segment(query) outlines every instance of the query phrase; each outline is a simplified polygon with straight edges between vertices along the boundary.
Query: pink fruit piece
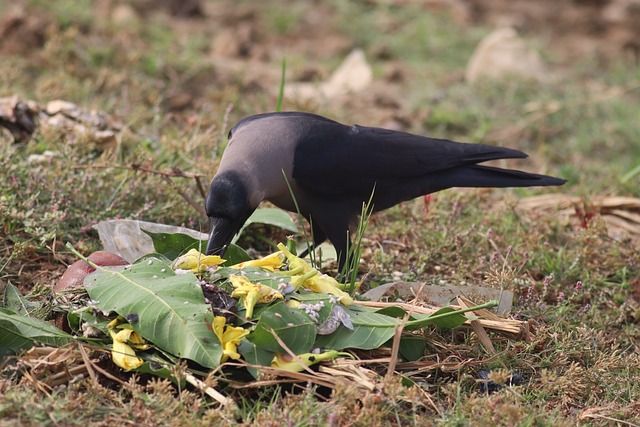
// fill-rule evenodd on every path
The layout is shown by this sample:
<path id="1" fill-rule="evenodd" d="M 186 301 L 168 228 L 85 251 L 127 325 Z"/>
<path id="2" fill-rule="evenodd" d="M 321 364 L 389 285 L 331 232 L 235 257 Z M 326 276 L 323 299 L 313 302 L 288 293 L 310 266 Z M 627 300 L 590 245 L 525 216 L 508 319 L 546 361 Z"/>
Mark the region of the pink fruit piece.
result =
<path id="1" fill-rule="evenodd" d="M 86 262 L 82 260 L 78 260 L 69 266 L 54 288 L 54 293 L 56 293 L 82 288 L 84 279 L 89 274 L 96 270 Z M 99 266 L 110 266 L 127 265 L 129 263 L 117 254 L 105 251 L 97 251 L 88 256 L 88 260 L 93 263 Z"/>

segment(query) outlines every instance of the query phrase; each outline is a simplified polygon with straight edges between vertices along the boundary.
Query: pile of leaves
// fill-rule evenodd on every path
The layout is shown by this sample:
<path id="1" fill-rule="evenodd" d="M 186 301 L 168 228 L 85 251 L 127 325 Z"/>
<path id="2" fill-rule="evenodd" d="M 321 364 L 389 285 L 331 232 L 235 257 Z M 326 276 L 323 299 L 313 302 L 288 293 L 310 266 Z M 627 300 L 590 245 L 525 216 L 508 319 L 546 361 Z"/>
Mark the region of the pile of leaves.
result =
<path id="1" fill-rule="evenodd" d="M 204 386 L 200 379 L 212 373 L 229 385 L 256 383 L 268 376 L 284 376 L 292 380 L 323 383 L 322 372 L 309 368 L 320 362 L 339 361 L 351 368 L 368 355 L 362 351 L 393 348 L 392 356 L 407 362 L 417 361 L 424 355 L 428 337 L 424 332 L 429 328 L 455 328 L 466 323 L 477 332 L 484 332 L 475 314 L 490 313 L 486 309 L 497 305 L 492 301 L 479 306 L 446 307 L 433 309 L 399 303 L 375 304 L 365 301 L 357 294 L 358 283 L 342 284 L 314 268 L 305 260 L 295 255 L 295 243 L 278 244 L 278 251 L 263 258 L 253 260 L 238 247 L 232 245 L 226 253 L 226 259 L 202 254 L 198 249 L 206 243 L 181 234 L 151 233 L 157 253 L 146 255 L 130 265 L 105 267 L 92 263 L 68 245 L 75 254 L 96 269 L 84 279 L 82 288 L 56 295 L 53 305 L 63 330 L 43 320 L 42 308 L 22 295 L 10 284 L 5 290 L 4 307 L 0 309 L 0 347 L 5 354 L 14 354 L 29 348 L 72 346 L 80 344 L 111 352 L 111 360 L 121 368 L 179 381 L 184 380 L 207 390 L 220 402 L 227 403 L 228 399 L 210 387 Z M 173 367 L 181 364 L 189 374 L 178 379 Z"/>

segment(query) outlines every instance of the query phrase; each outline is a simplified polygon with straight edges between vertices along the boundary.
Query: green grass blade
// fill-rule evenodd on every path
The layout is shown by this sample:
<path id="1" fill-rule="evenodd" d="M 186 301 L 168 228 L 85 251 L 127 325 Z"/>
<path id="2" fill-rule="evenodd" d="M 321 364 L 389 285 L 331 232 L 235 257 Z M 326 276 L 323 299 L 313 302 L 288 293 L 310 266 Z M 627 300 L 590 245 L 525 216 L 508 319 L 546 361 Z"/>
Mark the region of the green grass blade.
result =
<path id="1" fill-rule="evenodd" d="M 281 77 L 279 92 L 275 111 L 277 112 L 281 112 L 282 110 L 283 102 L 284 98 L 284 94 L 286 75 L 286 59 L 283 58 L 282 62 Z"/>

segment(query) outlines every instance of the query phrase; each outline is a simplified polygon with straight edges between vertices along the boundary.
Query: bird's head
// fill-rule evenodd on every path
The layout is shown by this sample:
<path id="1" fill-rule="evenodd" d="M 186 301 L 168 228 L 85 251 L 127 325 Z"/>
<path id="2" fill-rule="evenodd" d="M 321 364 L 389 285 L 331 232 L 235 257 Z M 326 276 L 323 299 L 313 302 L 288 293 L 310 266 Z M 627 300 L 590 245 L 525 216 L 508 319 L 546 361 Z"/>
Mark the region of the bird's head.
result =
<path id="1" fill-rule="evenodd" d="M 252 202 L 247 186 L 236 172 L 225 172 L 215 176 L 211 184 L 206 198 L 205 207 L 209 222 L 210 229 L 206 255 L 223 255 L 235 234 L 237 234 L 259 203 Z"/>

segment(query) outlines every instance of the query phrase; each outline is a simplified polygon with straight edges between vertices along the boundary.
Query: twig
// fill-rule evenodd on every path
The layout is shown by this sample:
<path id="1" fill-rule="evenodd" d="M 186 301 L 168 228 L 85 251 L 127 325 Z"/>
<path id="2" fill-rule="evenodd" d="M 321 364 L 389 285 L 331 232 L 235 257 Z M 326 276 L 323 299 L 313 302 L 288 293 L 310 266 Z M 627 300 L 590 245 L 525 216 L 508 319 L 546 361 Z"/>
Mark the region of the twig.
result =
<path id="1" fill-rule="evenodd" d="M 311 374 L 315 374 L 315 372 L 302 361 L 284 342 L 276 333 L 271 327 L 269 331 L 273 336 L 276 341 L 287 353 L 293 360 L 299 364 L 301 368 Z M 279 368 L 278 371 L 282 371 Z M 273 368 L 276 369 L 278 368 Z"/>
<path id="2" fill-rule="evenodd" d="M 160 176 L 173 187 L 184 200 L 188 202 L 205 220 L 207 217 L 205 210 L 200 204 L 195 202 L 192 197 L 178 187 L 171 179 L 176 177 L 194 179 L 197 188 L 200 195 L 205 199 L 206 195 L 203 185 L 199 179 L 205 175 L 200 174 L 196 174 L 188 172 L 184 172 L 178 168 L 173 168 L 168 171 L 162 171 L 139 165 L 140 164 L 133 164 L 128 166 L 116 165 L 74 165 L 72 169 L 117 169 L 137 171 L 158 175 Z"/>
<path id="3" fill-rule="evenodd" d="M 178 168 L 173 168 L 168 171 L 162 171 L 139 165 L 140 164 L 133 164 L 128 166 L 118 165 L 76 165 L 72 166 L 72 169 L 117 169 L 137 171 L 144 172 L 169 177 L 177 177 L 193 179 L 206 176 L 202 174 L 196 174 L 182 171 Z"/>
<path id="4" fill-rule="evenodd" d="M 478 337 L 481 343 L 491 355 L 495 355 L 496 353 L 495 347 L 493 346 L 492 342 L 482 324 L 477 319 L 469 320 L 472 328 Z M 476 305 L 462 296 L 457 296 L 457 300 L 460 306 L 464 308 L 468 308 Z M 472 312 L 472 313 L 477 315 L 477 313 Z"/>
<path id="5" fill-rule="evenodd" d="M 82 344 L 78 344 L 78 349 L 81 355 L 85 365 L 88 373 L 94 383 L 94 384 L 98 384 L 98 379 L 96 374 L 93 368 L 93 362 L 91 361 Z"/>
<path id="6" fill-rule="evenodd" d="M 590 414 L 584 417 L 586 418 L 599 419 L 603 419 L 605 420 L 623 424 L 633 427 L 640 427 L 640 424 L 634 423 L 630 421 L 627 421 L 607 416 L 598 414 Z"/>
<path id="7" fill-rule="evenodd" d="M 125 387 L 126 383 L 119 378 L 102 368 L 99 365 L 95 364 L 93 366 L 94 369 L 107 378 Z"/>
<path id="8" fill-rule="evenodd" d="M 234 401 L 226 397 L 213 388 L 208 386 L 203 382 L 190 373 L 187 373 L 185 379 L 185 380 L 206 394 L 211 397 L 224 406 L 228 405 Z"/>
<path id="9" fill-rule="evenodd" d="M 196 211 L 200 213 L 205 220 L 207 217 L 206 211 L 202 205 L 197 203 L 186 193 L 182 190 L 167 176 L 162 175 L 162 178 L 180 194 Z"/>
<path id="10" fill-rule="evenodd" d="M 391 354 L 388 365 L 386 377 L 390 378 L 394 375 L 398 359 L 399 350 L 402 333 L 407 322 L 410 316 L 408 311 L 403 317 L 401 321 L 397 322 L 394 335 L 392 346 Z"/>
<path id="11" fill-rule="evenodd" d="M 403 317 L 401 322 L 396 327 L 392 347 L 390 359 L 386 376 L 387 378 L 391 378 L 395 372 L 397 364 L 400 344 L 402 333 L 409 319 L 413 313 L 419 299 L 423 291 L 425 284 L 423 283 L 416 294 L 412 304 Z"/>
<path id="12" fill-rule="evenodd" d="M 489 319 L 482 319 L 476 319 L 482 326 L 493 331 L 516 335 L 523 334 L 526 322 L 518 321 L 519 320 L 498 318 L 501 320 Z M 417 306 L 405 303 L 389 303 L 369 301 L 355 301 L 355 304 L 374 308 L 399 307 L 406 311 L 413 310 L 413 312 L 421 314 L 432 314 L 440 308 L 432 308 Z M 457 310 L 462 308 L 456 305 L 451 305 L 449 306 Z M 470 326 L 470 322 L 468 319 L 464 325 L 466 326 Z"/>
<path id="13" fill-rule="evenodd" d="M 202 177 L 199 175 L 193 177 L 196 183 L 196 185 L 200 194 L 203 198 L 204 200 L 206 197 L 206 192 L 200 178 Z"/>
<path id="14" fill-rule="evenodd" d="M 79 365 L 68 368 L 63 366 L 63 370 L 47 378 L 47 382 L 49 386 L 55 387 L 66 382 L 70 379 L 77 376 L 84 376 L 85 373 L 87 373 L 87 369 L 85 365 Z"/>

